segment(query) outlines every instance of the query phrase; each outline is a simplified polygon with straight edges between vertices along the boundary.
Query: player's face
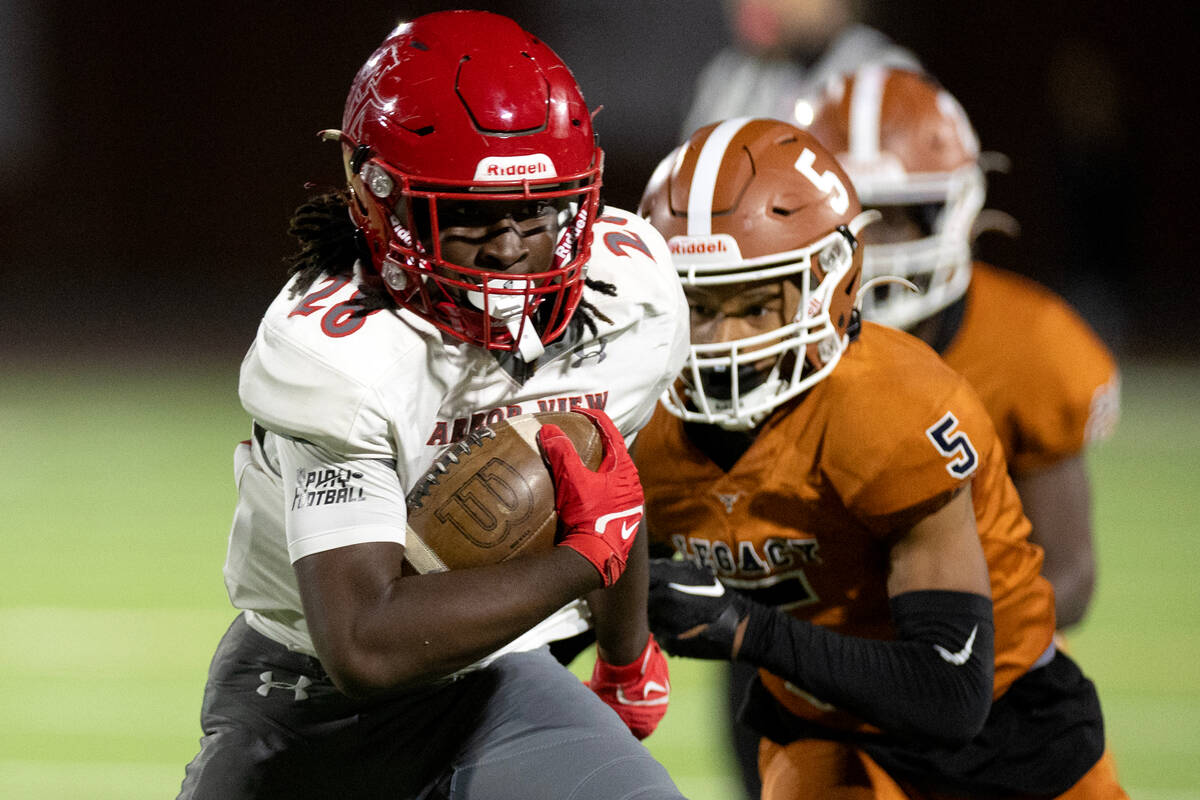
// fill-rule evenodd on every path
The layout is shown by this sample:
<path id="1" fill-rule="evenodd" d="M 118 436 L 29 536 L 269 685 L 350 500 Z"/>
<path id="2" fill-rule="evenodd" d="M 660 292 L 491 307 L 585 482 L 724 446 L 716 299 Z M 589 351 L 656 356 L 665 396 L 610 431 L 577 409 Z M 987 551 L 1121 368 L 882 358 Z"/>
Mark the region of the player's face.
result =
<path id="1" fill-rule="evenodd" d="M 688 288 L 687 293 L 690 308 L 691 336 L 693 345 L 712 345 L 738 341 L 766 334 L 764 342 L 737 349 L 747 357 L 739 360 L 736 372 L 738 392 L 749 392 L 766 381 L 779 363 L 779 353 L 767 353 L 756 360 L 753 351 L 779 343 L 774 333 L 795 317 L 801 294 L 791 281 L 773 281 L 747 284 Z M 730 400 L 734 393 L 733 373 L 726 367 L 715 366 L 700 369 L 704 393 L 711 399 Z"/>
<path id="2" fill-rule="evenodd" d="M 738 284 L 719 286 L 691 287 L 686 290 L 690 309 L 691 337 L 693 344 L 708 344 L 738 340 L 770 332 L 781 327 L 792 319 L 799 302 L 799 291 L 790 281 L 773 281 L 748 284 Z"/>
<path id="3" fill-rule="evenodd" d="M 551 268 L 553 251 L 558 232 L 559 210 L 551 203 L 537 200 L 471 202 L 439 201 L 438 210 L 442 258 L 451 263 L 480 269 L 525 274 L 547 271 Z"/>

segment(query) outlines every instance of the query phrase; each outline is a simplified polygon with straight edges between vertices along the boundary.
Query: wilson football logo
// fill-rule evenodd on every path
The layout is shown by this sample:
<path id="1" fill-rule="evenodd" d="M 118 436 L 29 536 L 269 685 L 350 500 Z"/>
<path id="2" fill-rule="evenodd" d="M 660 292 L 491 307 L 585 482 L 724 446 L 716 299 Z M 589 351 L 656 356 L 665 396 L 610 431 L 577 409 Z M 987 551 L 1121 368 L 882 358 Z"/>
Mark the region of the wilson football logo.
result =
<path id="1" fill-rule="evenodd" d="M 459 568 L 497 563 L 529 553 L 553 549 L 558 528 L 553 479 L 536 440 L 543 425 L 554 424 L 568 436 L 587 469 L 598 469 L 604 453 L 601 432 L 587 415 L 565 412 L 538 412 L 518 415 L 468 433 L 462 440 L 444 449 L 406 495 L 410 533 L 432 557 L 412 564 L 422 571 Z"/>
<path id="2" fill-rule="evenodd" d="M 451 525 L 465 538 L 477 547 L 490 548 L 506 543 L 514 526 L 520 528 L 534 507 L 534 500 L 530 486 L 514 468 L 500 459 L 492 459 L 467 480 L 446 502 L 433 512 L 438 522 Z M 519 539 L 509 544 L 513 546 L 519 543 Z"/>

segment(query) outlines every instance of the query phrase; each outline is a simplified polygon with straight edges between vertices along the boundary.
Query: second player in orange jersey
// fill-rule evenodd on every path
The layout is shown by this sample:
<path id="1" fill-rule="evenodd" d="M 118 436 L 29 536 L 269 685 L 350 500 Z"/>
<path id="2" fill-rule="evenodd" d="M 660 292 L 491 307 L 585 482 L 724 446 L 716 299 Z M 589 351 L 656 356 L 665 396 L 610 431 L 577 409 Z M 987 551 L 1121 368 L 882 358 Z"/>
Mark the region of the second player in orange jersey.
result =
<path id="1" fill-rule="evenodd" d="M 815 109 L 811 132 L 840 159 L 866 208 L 876 208 L 884 217 L 864 232 L 864 279 L 900 275 L 917 285 L 916 293 L 897 283 L 882 284 L 865 294 L 864 318 L 908 330 L 936 349 L 978 391 L 1004 445 L 1010 472 L 1034 529 L 1031 538 L 1046 552 L 1042 571 L 1055 587 L 1057 624 L 1061 630 L 1082 621 L 1091 599 L 1096 570 L 1091 531 L 1091 490 L 1084 460 L 1085 446 L 1110 434 L 1119 413 L 1119 375 L 1112 354 L 1078 314 L 1052 292 L 1014 273 L 972 260 L 971 245 L 985 197 L 983 159 L 974 130 L 958 102 L 928 75 L 876 64 L 865 66 L 832 85 Z"/>
<path id="2" fill-rule="evenodd" d="M 1054 644 L 1053 591 L 1039 572 L 1041 565 L 988 413 L 971 387 L 923 343 L 904 333 L 858 320 L 855 303 L 862 267 L 857 235 L 868 221 L 843 170 L 812 136 L 781 122 L 738 119 L 703 128 L 661 163 L 643 197 L 641 211 L 668 239 L 691 306 L 692 348 L 685 371 L 636 443 L 652 536 L 672 544 L 683 559 L 654 561 L 651 572 L 650 624 L 664 646 L 675 655 L 750 662 L 761 669 L 743 715 L 763 736 L 760 757 L 764 799 L 839 797 L 905 798 L 970 795 L 1124 797 L 1103 761 L 1103 725 L 1094 687 Z"/>

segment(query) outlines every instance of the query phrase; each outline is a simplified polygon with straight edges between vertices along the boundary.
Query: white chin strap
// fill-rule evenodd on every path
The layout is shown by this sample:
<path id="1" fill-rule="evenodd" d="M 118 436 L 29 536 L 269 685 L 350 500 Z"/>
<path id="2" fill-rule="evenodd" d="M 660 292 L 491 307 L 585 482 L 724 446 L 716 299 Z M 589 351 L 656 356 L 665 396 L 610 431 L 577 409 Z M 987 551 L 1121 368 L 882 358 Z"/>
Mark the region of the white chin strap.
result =
<path id="1" fill-rule="evenodd" d="M 526 295 L 497 294 L 488 293 L 485 300 L 484 292 L 470 291 L 466 294 L 468 301 L 477 308 L 485 311 L 494 319 L 503 323 L 509 332 L 517 342 L 517 349 L 524 361 L 532 362 L 544 353 L 544 347 L 531 319 L 522 313 L 525 307 Z M 513 280 L 494 279 L 487 282 L 488 289 L 513 289 Z"/>

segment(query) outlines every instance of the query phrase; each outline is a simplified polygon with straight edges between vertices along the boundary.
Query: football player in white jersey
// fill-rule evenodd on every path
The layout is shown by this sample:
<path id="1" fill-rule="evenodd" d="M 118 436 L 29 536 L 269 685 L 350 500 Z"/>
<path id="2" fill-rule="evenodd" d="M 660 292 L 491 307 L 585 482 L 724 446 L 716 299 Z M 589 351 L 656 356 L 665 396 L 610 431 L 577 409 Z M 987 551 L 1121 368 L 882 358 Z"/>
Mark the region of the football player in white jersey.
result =
<path id="1" fill-rule="evenodd" d="M 224 576 L 237 616 L 214 656 L 204 697 L 201 750 L 188 767 L 181 798 L 292 797 L 550 798 L 681 797 L 666 772 L 636 740 L 650 734 L 668 706 L 667 663 L 647 627 L 645 537 L 620 535 L 641 512 L 642 491 L 625 445 L 649 419 L 657 399 L 684 361 L 688 310 L 662 238 L 643 220 L 599 203 L 602 162 L 587 107 L 569 70 L 546 45 L 502 15 L 458 10 L 427 15 L 398 26 L 361 68 L 352 85 L 340 130 L 322 134 L 341 143 L 349 187 L 311 199 L 292 219 L 300 243 L 289 282 L 270 306 L 241 368 L 240 396 L 253 421 L 253 436 L 236 449 L 238 496 Z M 405 496 L 444 448 L 487 423 L 544 410 L 586 412 L 601 429 L 606 457 L 597 472 L 586 469 L 562 432 L 543 427 L 538 440 L 553 475 L 561 530 L 557 547 L 498 565 L 439 572 L 406 522 Z M 597 663 L 585 686 L 554 660 L 545 644 L 592 627 L 597 634 Z"/>

